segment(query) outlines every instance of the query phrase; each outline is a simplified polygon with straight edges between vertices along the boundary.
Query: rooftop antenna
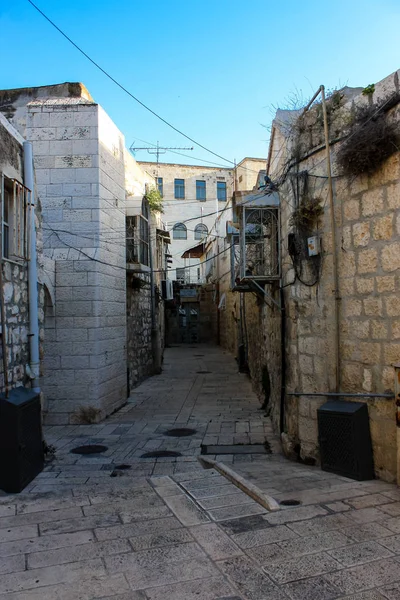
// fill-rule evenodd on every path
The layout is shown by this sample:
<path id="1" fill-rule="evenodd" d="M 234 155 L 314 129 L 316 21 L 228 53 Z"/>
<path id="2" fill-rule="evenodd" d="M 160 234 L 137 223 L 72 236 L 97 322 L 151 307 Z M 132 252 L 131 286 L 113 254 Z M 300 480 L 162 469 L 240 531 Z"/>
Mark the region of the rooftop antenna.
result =
<path id="1" fill-rule="evenodd" d="M 191 147 L 159 147 L 159 141 L 157 141 L 157 145 L 154 147 L 134 147 L 134 142 L 129 149 L 134 155 L 138 151 L 147 150 L 148 154 L 156 155 L 156 161 L 158 165 L 159 159 L 160 154 L 164 154 L 170 150 L 189 150 L 191 151 L 195 148 Z"/>

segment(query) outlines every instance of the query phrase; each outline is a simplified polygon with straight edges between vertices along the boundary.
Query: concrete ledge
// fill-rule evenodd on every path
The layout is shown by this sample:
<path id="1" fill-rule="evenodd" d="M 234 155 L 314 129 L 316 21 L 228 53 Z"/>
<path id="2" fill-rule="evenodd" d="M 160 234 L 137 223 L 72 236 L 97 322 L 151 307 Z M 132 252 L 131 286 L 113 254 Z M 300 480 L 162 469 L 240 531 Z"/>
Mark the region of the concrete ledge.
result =
<path id="1" fill-rule="evenodd" d="M 207 469 L 212 468 L 219 472 L 240 489 L 265 508 L 270 511 L 275 511 L 282 510 L 275 499 L 265 493 L 259 488 L 246 480 L 229 467 L 223 463 L 212 460 L 203 456 L 199 456 L 198 459 L 202 466 Z"/>

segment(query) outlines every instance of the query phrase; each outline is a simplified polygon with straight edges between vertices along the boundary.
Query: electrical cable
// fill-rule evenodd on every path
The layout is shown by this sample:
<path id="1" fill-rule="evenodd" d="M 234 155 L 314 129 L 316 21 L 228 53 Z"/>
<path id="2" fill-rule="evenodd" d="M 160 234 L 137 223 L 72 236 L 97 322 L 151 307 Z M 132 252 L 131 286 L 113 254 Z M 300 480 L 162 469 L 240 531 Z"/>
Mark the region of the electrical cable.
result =
<path id="1" fill-rule="evenodd" d="M 48 17 L 32 0 L 27 0 L 52 26 L 87 59 L 109 79 L 123 91 L 150 113 L 169 127 L 190 141 L 204 150 L 220 159 L 233 165 L 236 163 L 211 150 L 183 132 L 158 114 L 128 90 L 104 69 L 81 48 Z"/>

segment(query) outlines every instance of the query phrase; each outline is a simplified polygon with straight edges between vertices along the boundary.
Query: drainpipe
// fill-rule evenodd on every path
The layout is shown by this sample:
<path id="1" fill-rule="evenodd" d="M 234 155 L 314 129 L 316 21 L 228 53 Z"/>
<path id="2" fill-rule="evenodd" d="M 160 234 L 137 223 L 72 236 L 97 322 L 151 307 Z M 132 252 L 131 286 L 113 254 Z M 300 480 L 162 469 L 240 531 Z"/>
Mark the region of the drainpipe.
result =
<path id="1" fill-rule="evenodd" d="M 332 246 L 333 269 L 334 283 L 334 302 L 335 324 L 335 391 L 338 392 L 341 388 L 341 371 L 340 348 L 340 299 L 339 284 L 338 263 L 336 233 L 336 228 L 335 211 L 333 189 L 331 169 L 331 160 L 327 111 L 325 93 L 325 89 L 323 85 L 320 86 L 322 102 L 325 141 L 326 149 L 326 154 L 328 181 L 328 187 L 330 211 Z"/>
<path id="2" fill-rule="evenodd" d="M 156 311 L 155 286 L 153 266 L 153 253 L 151 229 L 150 227 L 149 234 L 149 251 L 150 275 L 151 297 L 151 341 L 153 361 L 153 370 L 154 374 L 161 374 L 161 345 L 159 329 L 157 326 Z M 152 216 L 149 217 L 152 221 Z"/>
<path id="3" fill-rule="evenodd" d="M 30 225 L 31 229 L 29 238 L 30 242 L 30 259 L 28 262 L 28 282 L 29 304 L 29 320 L 30 362 L 27 371 L 31 373 L 32 383 L 32 388 L 35 393 L 40 393 L 39 378 L 40 361 L 39 358 L 39 333 L 38 310 L 38 287 L 37 264 L 36 237 L 35 216 L 34 205 L 35 207 L 34 184 L 33 157 L 32 146 L 30 142 L 23 142 L 24 158 L 24 182 L 26 187 L 31 190 L 31 198 Z"/>

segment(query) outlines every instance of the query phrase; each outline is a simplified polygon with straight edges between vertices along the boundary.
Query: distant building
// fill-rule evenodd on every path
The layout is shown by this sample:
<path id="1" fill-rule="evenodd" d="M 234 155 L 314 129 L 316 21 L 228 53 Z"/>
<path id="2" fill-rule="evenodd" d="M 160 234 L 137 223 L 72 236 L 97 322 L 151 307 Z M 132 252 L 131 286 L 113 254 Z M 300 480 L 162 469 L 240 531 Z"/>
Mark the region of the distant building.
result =
<path id="1" fill-rule="evenodd" d="M 202 242 L 209 236 L 218 215 L 223 211 L 231 199 L 233 194 L 235 183 L 235 170 L 231 168 L 219 168 L 206 166 L 183 165 L 168 163 L 144 162 L 138 161 L 140 165 L 155 178 L 159 190 L 163 197 L 164 205 L 164 213 L 163 217 L 171 236 L 169 272 L 169 277 L 182 283 L 196 283 L 201 281 L 200 263 L 198 258 L 182 258 L 182 254 Z M 255 184 L 260 170 L 265 168 L 266 159 L 245 158 L 237 165 L 236 180 L 236 189 L 251 189 Z M 225 238 L 225 232 L 214 232 L 213 236 L 220 235 Z"/>

